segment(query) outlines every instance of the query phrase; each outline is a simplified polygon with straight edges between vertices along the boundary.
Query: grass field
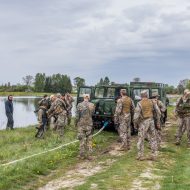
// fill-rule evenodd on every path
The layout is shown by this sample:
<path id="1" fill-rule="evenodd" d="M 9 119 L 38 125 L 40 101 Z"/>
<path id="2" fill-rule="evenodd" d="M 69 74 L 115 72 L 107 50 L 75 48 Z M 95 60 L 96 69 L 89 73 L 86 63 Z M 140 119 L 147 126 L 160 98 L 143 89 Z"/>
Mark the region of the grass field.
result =
<path id="1" fill-rule="evenodd" d="M 114 147 L 117 140 L 117 133 L 105 131 L 98 136 L 94 138 L 94 160 L 90 162 L 78 160 L 77 157 L 79 149 L 77 144 L 46 154 L 9 166 L 0 166 L 0 190 L 15 190 L 19 189 L 28 190 L 28 189 L 35 190 L 51 182 L 56 186 L 62 183 L 69 185 L 57 188 L 57 189 L 66 189 L 85 190 L 93 189 L 110 190 L 119 190 L 123 189 L 136 190 L 138 189 L 143 190 L 186 190 L 190 189 L 190 149 L 187 148 L 187 142 L 186 137 L 183 138 L 182 145 L 178 147 L 174 144 L 175 141 L 174 136 L 176 129 L 176 120 L 173 114 L 173 107 L 169 107 L 169 123 L 163 132 L 163 144 L 156 162 L 147 161 L 147 160 L 140 162 L 135 159 L 137 154 L 136 145 L 137 137 L 132 137 L 132 148 L 130 152 L 119 152 Z M 14 131 L 0 131 L 0 164 L 1 164 L 49 149 L 53 148 L 63 143 L 69 142 L 76 139 L 76 129 L 73 127 L 67 127 L 64 138 L 60 138 L 57 134 L 50 131 L 47 132 L 45 139 L 39 140 L 34 138 L 35 130 L 33 126 L 23 129 L 17 129 Z M 66 179 L 72 174 L 72 179 L 78 179 L 75 185 L 71 187 L 75 182 Z M 148 148 L 148 143 L 146 143 L 146 154 L 151 154 Z M 79 165 L 84 165 L 81 169 Z M 48 188 L 52 190 L 56 188 Z"/>

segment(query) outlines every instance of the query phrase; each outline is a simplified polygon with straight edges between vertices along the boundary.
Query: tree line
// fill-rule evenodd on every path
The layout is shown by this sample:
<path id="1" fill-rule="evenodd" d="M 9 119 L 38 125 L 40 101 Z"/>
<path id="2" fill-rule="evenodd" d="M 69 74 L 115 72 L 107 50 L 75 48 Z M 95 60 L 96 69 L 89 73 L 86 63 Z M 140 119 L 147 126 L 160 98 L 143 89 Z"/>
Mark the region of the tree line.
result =
<path id="1" fill-rule="evenodd" d="M 63 93 L 67 92 L 71 93 L 73 90 L 75 91 L 81 86 L 85 86 L 86 82 L 84 78 L 79 77 L 75 77 L 73 83 L 74 81 L 74 87 L 72 84 L 70 77 L 67 75 L 59 74 L 61 73 L 51 75 L 47 75 L 44 73 L 37 73 L 34 77 L 30 75 L 28 75 L 22 78 L 23 83 L 21 84 L 11 85 L 10 82 L 9 83 L 0 85 L 0 92 L 25 92 L 29 91 L 36 92 L 42 92 L 59 93 L 57 92 Z M 166 93 L 169 94 L 182 94 L 185 88 L 186 88 L 190 89 L 190 79 L 184 87 L 184 84 L 180 81 L 178 86 L 176 87 L 169 85 L 165 85 Z M 110 81 L 109 77 L 107 76 L 104 78 L 100 78 L 99 82 L 97 82 L 97 85 L 114 85 L 115 83 Z M 135 82 L 139 82 L 142 80 L 141 79 L 137 77 L 132 80 Z"/>
<path id="2" fill-rule="evenodd" d="M 9 81 L 7 84 L 2 84 L 0 87 L 0 91 L 5 92 L 3 91 L 12 92 L 27 92 L 27 91 L 39 92 L 62 93 L 68 92 L 71 93 L 72 91 L 72 83 L 70 78 L 68 75 L 64 75 L 59 73 L 48 76 L 44 73 L 37 73 L 34 77 L 30 75 L 28 75 L 22 78 L 23 83 L 21 84 L 11 85 Z M 74 84 L 77 87 L 84 85 L 85 85 L 85 79 L 78 77 L 77 76 L 74 80 Z"/>

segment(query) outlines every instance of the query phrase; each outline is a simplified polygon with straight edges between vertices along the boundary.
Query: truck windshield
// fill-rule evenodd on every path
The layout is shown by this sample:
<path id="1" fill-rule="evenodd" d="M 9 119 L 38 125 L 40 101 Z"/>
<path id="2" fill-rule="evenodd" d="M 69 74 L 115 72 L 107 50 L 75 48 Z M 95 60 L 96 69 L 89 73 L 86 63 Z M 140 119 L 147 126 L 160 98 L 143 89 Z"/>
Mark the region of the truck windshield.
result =
<path id="1" fill-rule="evenodd" d="M 83 87 L 85 88 L 80 88 L 79 97 L 82 98 L 84 94 L 88 94 L 91 95 L 91 93 L 92 89 L 90 88 Z"/>
<path id="2" fill-rule="evenodd" d="M 115 88 L 108 88 L 107 91 L 106 98 L 114 98 L 115 96 Z"/>
<path id="3" fill-rule="evenodd" d="M 95 98 L 104 98 L 104 94 L 105 90 L 104 88 L 96 88 L 95 91 Z"/>

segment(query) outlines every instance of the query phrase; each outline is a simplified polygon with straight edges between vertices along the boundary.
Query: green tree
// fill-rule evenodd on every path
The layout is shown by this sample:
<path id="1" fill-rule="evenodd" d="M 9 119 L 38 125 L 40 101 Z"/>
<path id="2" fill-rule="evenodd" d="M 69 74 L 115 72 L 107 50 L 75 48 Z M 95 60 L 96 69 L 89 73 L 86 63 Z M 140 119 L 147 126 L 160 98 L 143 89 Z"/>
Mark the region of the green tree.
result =
<path id="1" fill-rule="evenodd" d="M 190 90 L 190 83 L 189 81 L 186 87 L 186 88 Z"/>
<path id="2" fill-rule="evenodd" d="M 110 81 L 108 77 L 106 76 L 103 83 L 105 84 L 103 85 L 109 85 L 110 83 Z"/>
<path id="3" fill-rule="evenodd" d="M 74 83 L 77 87 L 78 88 L 85 85 L 85 79 L 79 77 L 75 77 L 77 78 L 74 78 Z"/>
<path id="4" fill-rule="evenodd" d="M 72 90 L 72 86 L 71 82 L 70 77 L 69 77 L 66 75 L 62 75 L 58 73 L 59 74 L 56 74 L 52 75 L 51 80 L 51 92 L 58 93 L 64 93 L 69 92 L 69 94 Z"/>
<path id="5" fill-rule="evenodd" d="M 45 82 L 44 91 L 47 92 L 52 92 L 52 80 L 51 76 L 47 76 L 49 77 L 46 77 Z"/>
<path id="6" fill-rule="evenodd" d="M 166 93 L 169 94 L 177 94 L 178 92 L 177 88 L 173 87 L 175 86 L 169 86 L 168 83 L 165 87 Z"/>
<path id="7" fill-rule="evenodd" d="M 46 77 L 45 73 L 37 73 L 35 77 L 34 83 L 34 87 L 36 92 L 44 92 L 45 87 Z"/>
<path id="8" fill-rule="evenodd" d="M 142 80 L 138 77 L 135 77 L 133 80 L 133 82 L 140 82 Z"/>
<path id="9" fill-rule="evenodd" d="M 180 84 L 177 86 L 178 94 L 183 94 L 183 93 L 185 89 L 183 85 Z"/>
<path id="10" fill-rule="evenodd" d="M 29 75 L 26 76 L 22 78 L 25 85 L 29 87 L 32 83 L 34 79 L 33 76 Z"/>

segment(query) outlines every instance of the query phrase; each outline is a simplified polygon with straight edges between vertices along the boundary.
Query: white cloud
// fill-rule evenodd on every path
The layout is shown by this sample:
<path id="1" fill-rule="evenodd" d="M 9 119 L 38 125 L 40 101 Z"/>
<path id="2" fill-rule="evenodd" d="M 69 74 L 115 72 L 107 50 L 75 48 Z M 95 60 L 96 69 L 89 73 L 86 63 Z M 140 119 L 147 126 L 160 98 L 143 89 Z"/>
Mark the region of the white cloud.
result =
<path id="1" fill-rule="evenodd" d="M 88 0 L 64 0 L 54 0 L 56 1 L 44 0 L 40 1 L 36 0 L 30 1 L 18 0 L 6 1 L 0 0 L 0 44 L 1 64 L 5 67 L 2 74 L 0 70 L 0 81 L 14 81 L 22 77 L 25 73 L 46 72 L 48 73 L 59 72 L 67 73 L 73 77 L 79 75 L 87 77 L 87 79 L 92 81 L 90 73 L 96 71 L 98 77 L 107 64 L 117 64 L 118 60 L 125 59 L 127 64 L 128 60 L 132 59 L 143 60 L 151 60 L 152 63 L 157 63 L 158 58 L 170 61 L 177 56 L 179 61 L 174 64 L 182 63 L 186 64 L 188 59 L 180 60 L 182 54 L 189 56 L 185 53 L 189 50 L 190 39 L 189 35 L 190 29 L 190 2 L 186 0 L 163 0 L 159 1 L 155 0 L 103 0 L 90 1 Z M 4 73 L 8 71 L 6 67 L 8 65 L 19 69 L 18 73 L 12 72 L 9 80 Z M 108 70 L 111 74 L 111 66 Z"/>

